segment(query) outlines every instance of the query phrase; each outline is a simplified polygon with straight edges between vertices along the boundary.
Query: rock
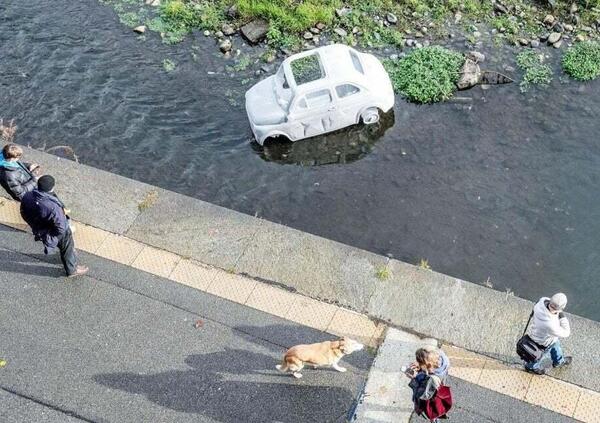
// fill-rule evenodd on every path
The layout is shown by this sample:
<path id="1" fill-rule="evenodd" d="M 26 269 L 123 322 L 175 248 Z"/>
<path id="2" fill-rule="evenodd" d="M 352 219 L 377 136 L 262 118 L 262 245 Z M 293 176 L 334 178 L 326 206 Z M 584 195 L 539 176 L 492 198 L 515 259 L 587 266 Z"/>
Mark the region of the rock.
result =
<path id="1" fill-rule="evenodd" d="M 456 84 L 458 89 L 462 90 L 470 88 L 476 85 L 479 81 L 481 76 L 481 72 L 480 68 L 474 60 L 467 58 L 460 71 L 461 75 L 457 83 Z"/>
<path id="2" fill-rule="evenodd" d="M 236 5 L 232 5 L 227 11 L 227 16 L 231 19 L 236 19 L 239 17 L 239 13 L 238 9 Z"/>
<path id="3" fill-rule="evenodd" d="M 419 31 L 418 30 L 415 34 L 415 37 L 418 38 L 422 38 L 425 36 Z"/>
<path id="4" fill-rule="evenodd" d="M 542 42 L 546 42 L 548 39 L 550 34 L 546 33 L 539 35 L 539 40 Z"/>
<path id="5" fill-rule="evenodd" d="M 216 37 L 219 38 L 223 38 L 224 35 L 222 31 L 216 31 L 215 34 Z"/>
<path id="6" fill-rule="evenodd" d="M 343 17 L 347 15 L 353 11 L 351 10 L 353 9 L 344 7 L 340 9 L 336 9 L 336 11 L 335 12 L 338 17 Z"/>
<path id="7" fill-rule="evenodd" d="M 209 34 L 211 34 L 209 30 L 205 30 L 203 33 L 203 35 L 207 37 L 211 35 Z"/>
<path id="8" fill-rule="evenodd" d="M 538 48 L 540 45 L 540 41 L 536 40 L 531 40 L 530 42 L 530 46 L 533 48 Z"/>
<path id="9" fill-rule="evenodd" d="M 563 39 L 559 40 L 553 44 L 553 47 L 557 49 L 558 49 L 562 46 L 563 40 L 561 40 Z"/>
<path id="10" fill-rule="evenodd" d="M 222 26 L 222 33 L 227 36 L 235 34 L 236 30 L 235 29 L 232 25 L 225 23 Z"/>
<path id="11" fill-rule="evenodd" d="M 567 24 L 564 25 L 564 30 L 568 32 L 572 32 L 574 29 L 573 25 Z"/>
<path id="12" fill-rule="evenodd" d="M 574 14 L 578 12 L 579 8 L 577 4 L 575 2 L 571 4 L 569 12 L 571 13 L 569 14 Z"/>
<path id="13" fill-rule="evenodd" d="M 547 14 L 543 20 L 543 23 L 548 26 L 550 26 L 555 23 L 555 18 L 553 15 L 549 14 L 548 16 Z"/>
<path id="14" fill-rule="evenodd" d="M 395 24 L 398 22 L 398 18 L 392 13 L 387 13 L 386 18 L 387 22 L 388 22 L 391 24 Z"/>
<path id="15" fill-rule="evenodd" d="M 428 28 L 424 26 L 424 28 L 423 26 L 420 30 L 421 33 L 426 34 L 427 34 L 428 30 Z"/>
<path id="16" fill-rule="evenodd" d="M 415 40 L 411 39 L 406 39 L 405 41 L 405 45 L 408 47 L 413 47 L 415 43 Z"/>
<path id="17" fill-rule="evenodd" d="M 554 32 L 550 34 L 547 40 L 547 41 L 549 44 L 553 44 L 557 42 L 561 39 L 562 35 L 562 34 L 558 32 Z"/>
<path id="18" fill-rule="evenodd" d="M 261 69 L 261 71 L 265 73 L 269 73 L 272 72 L 273 68 L 273 66 L 271 65 L 262 65 L 260 69 Z"/>
<path id="19" fill-rule="evenodd" d="M 347 35 L 347 31 L 342 28 L 336 28 L 334 29 L 334 33 L 335 33 L 341 37 L 346 37 Z"/>
<path id="20" fill-rule="evenodd" d="M 311 32 L 311 33 L 316 35 L 320 33 L 321 32 L 320 29 L 316 28 L 317 27 L 313 27 L 308 30 Z"/>
<path id="21" fill-rule="evenodd" d="M 358 34 L 360 32 L 360 28 L 358 27 L 353 27 L 352 32 L 354 34 Z"/>
<path id="22" fill-rule="evenodd" d="M 229 52 L 232 48 L 232 43 L 230 40 L 226 39 L 227 40 L 223 40 L 219 45 L 220 50 L 224 53 L 225 53 Z"/>
<path id="23" fill-rule="evenodd" d="M 416 42 L 414 46 L 416 48 L 422 48 L 423 46 L 420 42 Z"/>
<path id="24" fill-rule="evenodd" d="M 470 59 L 477 63 L 480 63 L 485 61 L 485 56 L 483 53 L 476 51 L 468 51 L 465 56 Z"/>
<path id="25" fill-rule="evenodd" d="M 389 59 L 393 60 L 397 60 L 399 58 L 398 54 L 391 54 L 389 57 Z"/>
<path id="26" fill-rule="evenodd" d="M 457 24 L 461 21 L 462 17 L 462 15 L 461 14 L 457 12 L 454 16 L 454 23 Z"/>
<path id="27" fill-rule="evenodd" d="M 585 37 L 583 34 L 578 34 L 576 37 L 576 41 L 581 42 L 585 41 L 586 38 Z"/>
<path id="28" fill-rule="evenodd" d="M 502 4 L 498 2 L 495 2 L 494 5 L 494 11 L 498 14 L 508 14 L 509 12 L 508 8 Z"/>
<path id="29" fill-rule="evenodd" d="M 530 43 L 528 39 L 522 38 L 520 39 L 519 40 L 519 44 L 521 44 L 523 46 L 528 46 Z"/>
<path id="30" fill-rule="evenodd" d="M 504 27 L 500 27 L 499 30 L 500 33 L 504 33 L 506 32 L 506 28 Z"/>
<path id="31" fill-rule="evenodd" d="M 252 21 L 245 25 L 241 27 L 241 33 L 249 42 L 253 44 L 257 44 L 265 38 L 267 33 L 269 29 L 269 23 L 261 19 L 256 20 Z"/>
<path id="32" fill-rule="evenodd" d="M 145 25 L 141 25 L 134 28 L 133 27 L 133 31 L 139 34 L 144 34 L 146 31 L 146 27 Z"/>
<path id="33" fill-rule="evenodd" d="M 153 0 L 150 5 L 154 7 L 157 7 L 161 5 L 161 4 L 160 0 Z"/>
<path id="34" fill-rule="evenodd" d="M 326 25 L 322 23 L 318 23 L 314 26 L 321 31 L 326 28 Z"/>
<path id="35" fill-rule="evenodd" d="M 479 31 L 475 31 L 474 33 L 473 31 L 473 35 L 476 39 L 477 38 L 481 37 L 481 33 Z"/>
<path id="36" fill-rule="evenodd" d="M 310 31 L 306 31 L 305 33 L 304 31 L 303 37 L 305 40 L 309 40 L 313 39 L 313 35 L 314 36 Z"/>
<path id="37" fill-rule="evenodd" d="M 317 45 L 320 43 L 320 37 L 318 36 L 314 36 L 312 41 L 313 41 L 314 44 Z"/>

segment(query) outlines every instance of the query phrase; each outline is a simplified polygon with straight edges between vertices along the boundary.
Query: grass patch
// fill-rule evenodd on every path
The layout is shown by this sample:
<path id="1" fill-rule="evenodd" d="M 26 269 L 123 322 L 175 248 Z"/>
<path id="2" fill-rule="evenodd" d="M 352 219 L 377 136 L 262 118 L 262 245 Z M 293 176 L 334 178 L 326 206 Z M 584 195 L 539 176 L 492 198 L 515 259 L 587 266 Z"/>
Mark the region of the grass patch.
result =
<path id="1" fill-rule="evenodd" d="M 166 72 L 170 72 L 174 70 L 176 67 L 176 63 L 169 59 L 164 59 L 163 62 L 163 67 Z"/>
<path id="2" fill-rule="evenodd" d="M 465 60 L 460 53 L 437 46 L 414 49 L 410 54 L 403 58 L 396 60 L 385 60 L 384 65 L 390 76 L 395 90 L 405 96 L 408 100 L 418 103 L 432 103 L 450 98 L 456 90 L 456 83 L 459 77 L 459 70 Z"/>
<path id="3" fill-rule="evenodd" d="M 520 84 L 520 88 L 522 92 L 527 92 L 532 85 L 536 85 L 547 86 L 552 80 L 552 69 L 547 65 L 543 63 L 543 56 L 532 50 L 525 50 L 517 55 L 517 64 L 524 72 L 523 78 Z"/>
<path id="4" fill-rule="evenodd" d="M 429 264 L 427 259 L 425 259 L 421 258 L 419 263 L 418 266 L 423 269 L 430 270 L 431 270 L 431 268 Z"/>
<path id="5" fill-rule="evenodd" d="M 564 71 L 573 78 L 580 81 L 586 81 L 595 79 L 600 76 L 600 43 L 591 41 L 579 43 L 567 50 L 562 59 L 562 66 Z"/>
<path id="6" fill-rule="evenodd" d="M 138 205 L 138 209 L 141 213 L 142 212 L 148 209 L 154 205 L 158 199 L 159 196 L 157 191 L 156 190 L 152 190 L 148 192 L 147 192 L 143 199 L 142 200 Z"/>
<path id="7" fill-rule="evenodd" d="M 391 271 L 387 265 L 385 266 L 379 267 L 376 271 L 375 276 L 380 280 L 388 280 L 391 276 Z"/>
<path id="8" fill-rule="evenodd" d="M 14 124 L 14 118 L 5 123 L 3 119 L 0 119 L 0 139 L 6 143 L 12 143 L 18 127 Z"/>

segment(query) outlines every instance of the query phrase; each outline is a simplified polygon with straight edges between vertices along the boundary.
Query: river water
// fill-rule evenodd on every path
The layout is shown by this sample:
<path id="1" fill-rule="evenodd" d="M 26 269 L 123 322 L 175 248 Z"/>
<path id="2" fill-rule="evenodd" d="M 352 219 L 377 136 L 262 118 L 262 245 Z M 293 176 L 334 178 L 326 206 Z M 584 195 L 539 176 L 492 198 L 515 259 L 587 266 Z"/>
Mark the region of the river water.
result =
<path id="1" fill-rule="evenodd" d="M 561 290 L 569 296 L 569 310 L 600 321 L 598 276 L 600 272 L 600 138 L 600 81 L 584 84 L 563 81 L 557 76 L 549 89 L 535 89 L 523 96 L 516 83 L 460 93 L 467 100 L 427 106 L 414 105 L 397 98 L 395 109 L 374 128 L 357 127 L 311 140 L 261 147 L 253 143 L 243 106 L 244 80 L 253 76 L 253 69 L 230 75 L 212 39 L 194 35 L 178 46 L 164 45 L 154 33 L 140 39 L 119 22 L 113 10 L 93 0 L 3 0 L 0 4 L 0 117 L 15 119 L 19 127 L 17 142 L 41 149 L 62 144 L 72 146 L 80 162 L 342 242 L 413 263 L 426 258 L 432 269 L 481 284 L 488 280 L 497 289 L 534 300 Z M 512 51 L 505 49 L 487 52 L 489 69 L 502 70 L 501 64 L 514 64 Z M 177 63 L 172 73 L 162 69 L 165 58 Z"/>

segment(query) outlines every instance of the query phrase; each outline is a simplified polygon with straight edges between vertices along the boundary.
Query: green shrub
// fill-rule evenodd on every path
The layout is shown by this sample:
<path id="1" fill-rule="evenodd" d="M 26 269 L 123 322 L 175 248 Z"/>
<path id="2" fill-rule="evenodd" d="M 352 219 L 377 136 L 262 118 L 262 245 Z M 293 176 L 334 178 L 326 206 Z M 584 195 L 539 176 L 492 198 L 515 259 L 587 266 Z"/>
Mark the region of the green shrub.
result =
<path id="1" fill-rule="evenodd" d="M 532 50 L 525 50 L 517 55 L 517 64 L 524 72 L 523 78 L 520 84 L 520 88 L 522 92 L 527 91 L 531 85 L 538 85 L 547 86 L 552 80 L 552 70 L 549 66 L 542 63 L 543 58 L 544 57 Z"/>
<path id="2" fill-rule="evenodd" d="M 409 55 L 398 60 L 385 60 L 384 65 L 390 75 L 395 91 L 400 92 L 411 101 L 419 103 L 432 103 L 450 98 L 456 89 L 455 84 L 459 77 L 459 72 L 464 60 L 462 54 L 437 46 L 414 49 Z"/>
<path id="3" fill-rule="evenodd" d="M 588 41 L 579 43 L 567 50 L 562 59 L 562 67 L 566 73 L 575 79 L 582 81 L 592 80 L 600 76 L 600 43 Z"/>

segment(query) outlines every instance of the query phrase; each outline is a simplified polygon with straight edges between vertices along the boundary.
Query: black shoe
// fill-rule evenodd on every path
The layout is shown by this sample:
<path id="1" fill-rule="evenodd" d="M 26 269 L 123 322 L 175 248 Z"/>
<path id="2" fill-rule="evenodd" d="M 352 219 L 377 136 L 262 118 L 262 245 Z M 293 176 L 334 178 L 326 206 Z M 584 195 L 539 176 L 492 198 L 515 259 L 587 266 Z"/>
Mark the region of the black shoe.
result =
<path id="1" fill-rule="evenodd" d="M 571 356 L 565 356 L 563 362 L 555 365 L 553 363 L 553 367 L 555 368 L 559 368 L 567 366 L 571 364 L 573 359 Z"/>
<path id="2" fill-rule="evenodd" d="M 545 375 L 545 370 L 543 369 L 532 369 L 525 367 L 525 371 L 531 373 L 533 373 L 539 375 Z"/>

